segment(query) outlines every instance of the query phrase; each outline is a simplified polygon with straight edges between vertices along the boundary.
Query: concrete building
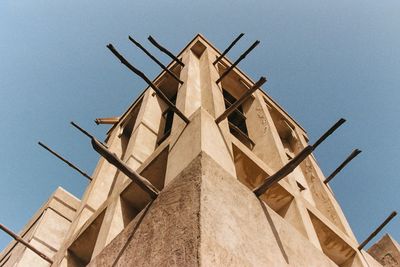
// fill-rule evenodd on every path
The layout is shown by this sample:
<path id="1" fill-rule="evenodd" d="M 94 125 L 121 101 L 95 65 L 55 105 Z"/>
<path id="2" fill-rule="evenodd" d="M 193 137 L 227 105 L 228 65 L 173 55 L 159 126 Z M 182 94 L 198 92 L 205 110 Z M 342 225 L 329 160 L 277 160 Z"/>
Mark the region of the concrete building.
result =
<path id="1" fill-rule="evenodd" d="M 148 87 L 121 117 L 98 121 L 113 124 L 107 135 L 106 145 L 122 162 L 148 180 L 160 192 L 154 200 L 139 186 L 103 157 L 99 161 L 81 201 L 72 198 L 64 202 L 77 211 L 66 217 L 65 227 L 55 235 L 48 233 L 49 240 L 57 239 L 50 250 L 44 248 L 43 252 L 53 260 L 52 266 L 271 266 L 382 266 L 363 250 L 357 250 L 358 243 L 329 186 L 323 183 L 325 178 L 313 155 L 308 156 L 295 170 L 258 197 L 253 193 L 253 189 L 291 160 L 308 145 L 308 138 L 304 129 L 261 89 L 256 90 L 226 118 L 217 123 L 216 118 L 253 86 L 254 82 L 235 66 L 218 84 L 219 77 L 233 64 L 223 56 L 216 65 L 212 64 L 221 53 L 201 35 L 197 35 L 177 56 L 179 60 L 169 64 L 168 68 L 178 79 L 164 71 L 153 80 L 154 85 L 162 91 L 184 116 L 179 116 L 153 88 Z M 26 263 L 14 245 L 3 252 L 0 266 L 12 266 L 16 261 L 18 266 L 51 266 L 48 262 L 36 257 L 34 263 Z M 322 125 L 321 132 L 329 126 Z M 52 225 L 47 230 L 53 231 Z"/>

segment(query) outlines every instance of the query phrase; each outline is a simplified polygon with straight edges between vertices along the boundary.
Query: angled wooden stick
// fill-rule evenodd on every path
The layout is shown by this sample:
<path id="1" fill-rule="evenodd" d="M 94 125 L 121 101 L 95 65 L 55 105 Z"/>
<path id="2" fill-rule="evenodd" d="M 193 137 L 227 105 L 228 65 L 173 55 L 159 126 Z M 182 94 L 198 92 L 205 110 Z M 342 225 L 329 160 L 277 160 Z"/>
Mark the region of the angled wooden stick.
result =
<path id="1" fill-rule="evenodd" d="M 0 229 L 2 230 L 9 235 L 15 240 L 25 246 L 33 252 L 51 264 L 53 264 L 53 260 L 51 259 L 43 253 L 24 240 L 19 236 L 12 231 L 6 227 L 4 225 L 0 224 Z"/>
<path id="2" fill-rule="evenodd" d="M 147 50 L 138 42 L 135 40 L 130 36 L 128 36 L 129 40 L 139 48 L 148 56 L 165 71 L 177 81 L 181 84 L 183 84 L 183 81 L 181 80 L 171 71 L 156 58 Z"/>
<path id="3" fill-rule="evenodd" d="M 161 51 L 167 55 L 172 59 L 182 66 L 183 67 L 185 66 L 183 62 L 180 60 L 168 50 L 162 46 L 158 43 L 157 42 L 152 36 L 149 36 L 148 39 L 151 43 Z"/>
<path id="4" fill-rule="evenodd" d="M 223 120 L 227 117 L 245 101 L 261 86 L 266 82 L 266 78 L 265 77 L 261 77 L 251 88 L 247 91 L 236 101 L 218 117 L 215 121 L 217 124 Z"/>
<path id="5" fill-rule="evenodd" d="M 73 164 L 54 151 L 47 146 L 41 142 L 39 140 L 38 144 L 45 149 L 55 156 L 61 160 L 69 166 L 78 172 L 83 176 L 89 180 L 92 181 L 92 178 L 87 174 L 81 170 Z"/>
<path id="6" fill-rule="evenodd" d="M 143 190 L 149 194 L 152 199 L 154 199 L 159 195 L 159 190 L 155 187 L 145 178 L 132 169 L 128 166 L 121 160 L 120 160 L 116 154 L 111 152 L 98 141 L 94 136 L 89 134 L 88 136 L 91 138 L 91 143 L 93 148 L 97 152 L 102 156 L 111 164 L 127 176 L 134 182 Z M 71 122 L 72 125 L 82 132 L 87 135 L 85 131 L 75 123 Z"/>
<path id="7" fill-rule="evenodd" d="M 274 174 L 269 177 L 265 178 L 261 185 L 256 187 L 253 191 L 257 197 L 266 192 L 266 190 L 276 183 L 278 182 L 289 174 L 308 156 L 330 135 L 341 125 L 346 121 L 344 119 L 340 119 L 339 121 L 335 123 L 332 127 L 319 138 L 316 143 L 307 146 L 297 155 L 280 169 Z"/>
<path id="8" fill-rule="evenodd" d="M 256 46 L 261 42 L 257 40 L 241 55 L 240 56 L 228 69 L 226 69 L 224 73 L 217 79 L 216 83 L 219 83 L 229 72 L 233 69 L 256 47 Z"/>
<path id="9" fill-rule="evenodd" d="M 369 242 L 385 227 L 397 214 L 396 210 L 395 212 L 394 210 L 385 220 L 382 224 L 377 227 L 364 241 L 358 246 L 358 250 L 362 250 L 368 243 Z"/>
<path id="10" fill-rule="evenodd" d="M 223 52 L 213 63 L 213 65 L 214 65 L 220 61 L 232 48 L 244 35 L 244 33 L 241 33 L 240 35 L 235 38 L 232 42 Z"/>
<path id="11" fill-rule="evenodd" d="M 106 46 L 121 62 L 124 65 L 133 72 L 144 80 L 156 93 L 180 118 L 187 124 L 191 121 L 169 100 L 168 98 L 158 87 L 154 85 L 150 79 L 142 72 L 129 63 L 113 46 L 114 45 L 110 44 Z"/>
<path id="12" fill-rule="evenodd" d="M 347 164 L 359 154 L 363 151 L 360 150 L 358 149 L 354 149 L 351 154 L 333 171 L 324 181 L 325 184 L 329 183 Z"/>

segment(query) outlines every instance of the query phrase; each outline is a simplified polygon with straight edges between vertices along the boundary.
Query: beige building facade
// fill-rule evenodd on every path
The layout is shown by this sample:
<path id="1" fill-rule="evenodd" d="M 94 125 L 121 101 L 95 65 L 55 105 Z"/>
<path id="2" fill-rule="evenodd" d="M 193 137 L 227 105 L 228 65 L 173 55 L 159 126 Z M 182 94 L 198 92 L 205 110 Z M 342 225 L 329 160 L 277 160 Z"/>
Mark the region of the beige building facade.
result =
<path id="1" fill-rule="evenodd" d="M 274 174 L 308 145 L 308 137 L 304 129 L 261 89 L 257 90 L 222 121 L 216 122 L 218 117 L 253 86 L 254 82 L 236 67 L 217 84 L 218 79 L 232 64 L 225 56 L 216 64 L 212 64 L 221 53 L 201 35 L 197 35 L 177 56 L 183 64 L 173 61 L 167 68 L 183 81 L 181 83 L 164 71 L 152 81 L 190 122 L 184 122 L 152 87 L 147 88 L 124 114 L 114 120 L 105 142 L 108 149 L 130 168 L 151 182 L 161 192 L 154 199 L 116 167 L 102 157 L 80 202 L 74 198 L 65 201 L 70 209 L 64 226 L 55 236 L 47 235 L 54 251 L 46 253 L 52 259 L 53 265 L 37 257 L 30 264 L 25 261 L 17 245 L 10 245 L 2 254 L 0 266 L 63 266 L 67 267 L 92 266 L 308 266 L 382 266 L 364 250 L 358 251 L 358 243 L 329 186 L 323 183 L 325 178 L 313 155 L 308 156 L 296 169 L 258 197 L 252 191 L 266 178 Z M 321 125 L 321 132 L 330 125 Z M 52 226 L 47 226 L 49 231 L 53 231 Z M 43 244 L 36 243 L 41 249 Z"/>

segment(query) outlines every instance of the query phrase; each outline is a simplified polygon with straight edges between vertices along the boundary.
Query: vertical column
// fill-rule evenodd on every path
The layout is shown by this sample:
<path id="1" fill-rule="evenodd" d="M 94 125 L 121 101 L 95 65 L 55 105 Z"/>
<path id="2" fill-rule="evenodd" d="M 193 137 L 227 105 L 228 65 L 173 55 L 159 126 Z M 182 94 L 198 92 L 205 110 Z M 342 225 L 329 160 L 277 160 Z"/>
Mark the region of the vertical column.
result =
<path id="1" fill-rule="evenodd" d="M 258 90 L 254 94 L 255 98 L 251 104 L 248 100 L 244 106 L 247 119 L 246 123 L 248 127 L 248 132 L 249 136 L 255 143 L 253 150 L 254 153 L 274 170 L 277 170 L 283 166 L 287 161 L 283 146 L 280 140 L 280 138 L 268 109 L 262 95 Z"/>
<path id="2" fill-rule="evenodd" d="M 190 47 L 183 54 L 183 62 L 186 64 L 181 73 L 181 79 L 184 83 L 178 92 L 177 99 L 177 106 L 191 121 L 187 126 L 175 115 L 172 129 L 169 155 L 166 174 L 165 183 L 167 184 L 181 172 L 199 153 L 205 152 L 230 173 L 235 176 L 231 143 L 229 139 L 227 123 L 223 122 L 218 125 L 215 122 L 215 116 L 223 112 L 224 106 L 221 90 L 215 82 L 218 77 L 217 69 L 212 65 L 211 60 L 212 55 L 207 45 L 196 39 Z"/>

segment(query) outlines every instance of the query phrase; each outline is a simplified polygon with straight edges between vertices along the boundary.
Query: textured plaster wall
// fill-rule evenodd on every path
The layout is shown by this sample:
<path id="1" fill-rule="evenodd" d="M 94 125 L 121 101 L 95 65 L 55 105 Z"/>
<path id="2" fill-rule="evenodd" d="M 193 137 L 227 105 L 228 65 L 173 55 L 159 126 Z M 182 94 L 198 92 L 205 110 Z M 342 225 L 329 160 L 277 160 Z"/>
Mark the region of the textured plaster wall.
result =
<path id="1" fill-rule="evenodd" d="M 272 266 L 337 266 L 333 262 L 273 211 L 260 202 L 248 189 L 214 162 L 210 157 L 203 152 L 163 190 L 159 197 L 138 215 L 88 266 Z"/>

